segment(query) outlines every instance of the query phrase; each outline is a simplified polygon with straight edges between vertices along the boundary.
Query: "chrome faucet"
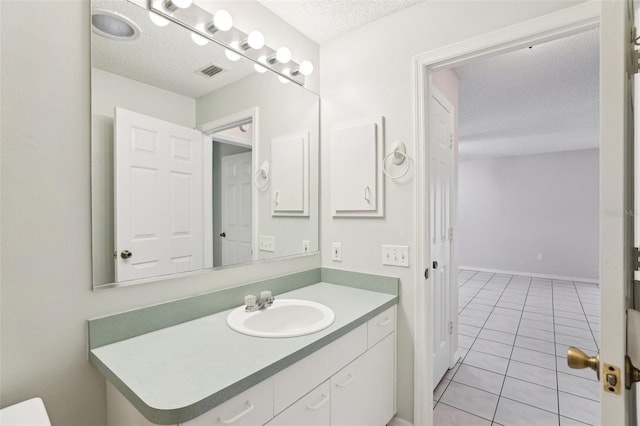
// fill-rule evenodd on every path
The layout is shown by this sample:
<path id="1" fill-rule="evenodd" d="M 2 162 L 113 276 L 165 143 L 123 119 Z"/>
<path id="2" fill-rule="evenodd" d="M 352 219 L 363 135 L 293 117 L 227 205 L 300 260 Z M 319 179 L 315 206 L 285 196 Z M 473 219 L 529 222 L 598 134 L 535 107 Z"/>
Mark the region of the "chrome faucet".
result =
<path id="1" fill-rule="evenodd" d="M 261 292 L 259 298 L 254 295 L 249 295 L 245 296 L 245 312 L 251 312 L 264 309 L 272 305 L 275 299 L 273 296 L 271 291 L 266 290 Z"/>

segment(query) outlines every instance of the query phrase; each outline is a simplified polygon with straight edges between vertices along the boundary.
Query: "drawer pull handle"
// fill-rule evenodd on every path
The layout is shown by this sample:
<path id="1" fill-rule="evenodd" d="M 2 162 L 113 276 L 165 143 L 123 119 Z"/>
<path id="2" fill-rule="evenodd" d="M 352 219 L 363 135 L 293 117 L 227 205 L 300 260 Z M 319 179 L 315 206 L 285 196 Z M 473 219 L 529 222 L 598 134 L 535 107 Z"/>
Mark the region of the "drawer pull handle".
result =
<path id="1" fill-rule="evenodd" d="M 247 414 L 254 409 L 254 406 L 248 399 L 245 404 L 247 408 L 230 419 L 226 420 L 221 415 L 218 419 L 219 423 L 226 424 L 230 424 L 235 422 Z"/>
<path id="2" fill-rule="evenodd" d="M 341 387 L 343 388 L 348 386 L 355 378 L 355 376 L 351 374 L 348 374 L 348 379 L 343 383 L 337 383 L 336 385 L 337 387 Z"/>
<path id="3" fill-rule="evenodd" d="M 329 396 L 325 394 L 322 394 L 322 398 L 320 402 L 319 402 L 315 405 L 307 405 L 306 408 L 310 410 L 316 410 L 320 408 L 322 406 L 329 400 Z"/>
<path id="4" fill-rule="evenodd" d="M 380 326 L 385 326 L 389 324 L 390 322 L 391 324 L 391 318 L 385 318 L 385 320 L 381 322 L 378 322 L 377 325 Z"/>

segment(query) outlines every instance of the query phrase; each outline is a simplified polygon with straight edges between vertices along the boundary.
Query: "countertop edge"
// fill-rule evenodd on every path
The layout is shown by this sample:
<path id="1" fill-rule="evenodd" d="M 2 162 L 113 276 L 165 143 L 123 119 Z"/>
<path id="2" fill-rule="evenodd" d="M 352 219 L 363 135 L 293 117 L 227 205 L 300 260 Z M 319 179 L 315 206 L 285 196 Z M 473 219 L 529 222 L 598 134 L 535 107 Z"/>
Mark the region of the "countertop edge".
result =
<path id="1" fill-rule="evenodd" d="M 89 360 L 136 408 L 146 418 L 155 424 L 164 425 L 183 423 L 201 415 L 257 384 L 265 380 L 355 329 L 390 307 L 398 303 L 399 298 L 396 294 L 393 298 L 354 320 L 335 330 L 331 333 L 284 357 L 249 376 L 203 399 L 185 407 L 165 410 L 149 406 L 107 367 L 91 350 Z"/>

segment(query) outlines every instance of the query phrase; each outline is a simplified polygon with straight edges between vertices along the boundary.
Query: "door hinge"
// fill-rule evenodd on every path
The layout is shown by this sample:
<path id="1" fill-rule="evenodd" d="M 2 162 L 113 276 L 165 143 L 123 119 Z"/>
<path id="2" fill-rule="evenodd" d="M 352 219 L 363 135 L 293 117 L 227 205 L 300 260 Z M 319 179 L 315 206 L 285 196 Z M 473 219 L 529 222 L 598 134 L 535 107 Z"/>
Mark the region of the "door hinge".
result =
<path id="1" fill-rule="evenodd" d="M 448 237 L 449 241 L 452 241 L 453 239 L 453 228 L 449 228 L 448 231 Z"/>
<path id="2" fill-rule="evenodd" d="M 633 247 L 632 252 L 632 265 L 633 271 L 640 271 L 640 249 L 637 247 Z"/>
<path id="3" fill-rule="evenodd" d="M 451 321 L 449 321 L 449 334 L 453 334 L 453 322 Z"/>
<path id="4" fill-rule="evenodd" d="M 453 146 L 453 134 L 450 134 L 450 143 L 449 148 L 451 149 Z"/>
<path id="5" fill-rule="evenodd" d="M 640 70 L 640 58 L 638 50 L 637 51 L 635 47 L 640 46 L 640 40 L 639 42 L 640 37 L 638 36 L 636 27 L 634 26 L 631 30 L 631 48 L 632 52 L 631 65 L 632 69 L 631 70 L 631 74 L 637 74 Z"/>

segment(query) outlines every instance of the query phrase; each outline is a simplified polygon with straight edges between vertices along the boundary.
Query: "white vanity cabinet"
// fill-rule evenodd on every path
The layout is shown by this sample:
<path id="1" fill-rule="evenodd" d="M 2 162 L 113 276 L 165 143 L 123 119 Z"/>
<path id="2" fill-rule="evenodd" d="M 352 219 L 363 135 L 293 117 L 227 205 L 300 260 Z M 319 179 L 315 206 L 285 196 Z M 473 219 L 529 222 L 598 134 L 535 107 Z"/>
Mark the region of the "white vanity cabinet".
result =
<path id="1" fill-rule="evenodd" d="M 395 337 L 393 334 L 386 337 L 331 378 L 331 425 L 384 425 L 394 416 L 394 379 Z"/>
<path id="2" fill-rule="evenodd" d="M 258 384 L 244 391 L 200 416 L 181 424 L 181 426 L 246 425 L 291 426 L 312 426 L 385 425 L 395 414 L 396 307 L 392 306 L 372 319 Z M 154 424 L 144 418 L 120 392 L 108 383 L 108 422 L 110 426 L 150 426 Z"/>

